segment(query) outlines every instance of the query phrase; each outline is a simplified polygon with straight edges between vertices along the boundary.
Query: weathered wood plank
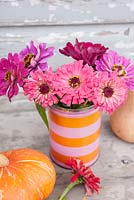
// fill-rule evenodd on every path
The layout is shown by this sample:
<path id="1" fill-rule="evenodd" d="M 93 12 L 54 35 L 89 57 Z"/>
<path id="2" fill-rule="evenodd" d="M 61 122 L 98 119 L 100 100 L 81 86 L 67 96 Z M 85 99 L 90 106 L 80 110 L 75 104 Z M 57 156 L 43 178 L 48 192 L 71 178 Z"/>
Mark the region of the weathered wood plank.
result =
<path id="1" fill-rule="evenodd" d="M 37 27 L 26 27 L 20 28 L 22 27 L 14 28 L 0 28 L 0 57 L 5 56 L 6 56 L 9 51 L 14 52 L 21 50 L 31 39 L 36 41 L 37 42 L 44 42 L 48 43 L 48 46 L 52 46 L 54 45 L 56 49 L 56 53 L 55 57 L 51 58 L 49 62 L 49 64 L 53 66 L 55 68 L 61 65 L 66 62 L 69 62 L 69 58 L 62 55 L 58 53 L 58 49 L 65 46 L 65 45 L 67 41 L 71 41 L 74 43 L 76 37 L 80 39 L 80 41 L 89 41 L 102 43 L 106 46 L 107 46 L 111 49 L 113 49 L 126 56 L 129 58 L 133 59 L 134 57 L 134 25 L 130 24 L 126 24 L 128 25 L 98 25 L 100 26 L 95 25 L 71 26 L 59 26 Z"/>
<path id="2" fill-rule="evenodd" d="M 134 23 L 134 1 L 132 0 L 74 0 L 28 0 L 30 1 L 24 0 L 0 0 L 0 26 L 13 26 L 45 25 L 50 25 L 57 24 L 61 25 L 70 24 L 95 24 L 116 23 Z"/>

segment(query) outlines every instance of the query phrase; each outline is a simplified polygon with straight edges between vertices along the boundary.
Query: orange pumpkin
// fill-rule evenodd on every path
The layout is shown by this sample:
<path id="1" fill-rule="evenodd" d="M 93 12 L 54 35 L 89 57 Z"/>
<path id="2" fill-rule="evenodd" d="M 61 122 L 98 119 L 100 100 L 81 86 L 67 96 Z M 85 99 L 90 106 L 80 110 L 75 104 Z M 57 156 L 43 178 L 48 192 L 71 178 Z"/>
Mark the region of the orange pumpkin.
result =
<path id="1" fill-rule="evenodd" d="M 54 168 L 51 162 L 46 155 L 43 154 L 35 150 L 31 149 L 24 148 L 22 149 L 18 149 L 0 153 L 0 200 L 43 200 L 47 198 L 49 196 L 53 189 L 56 177 L 55 169 Z"/>

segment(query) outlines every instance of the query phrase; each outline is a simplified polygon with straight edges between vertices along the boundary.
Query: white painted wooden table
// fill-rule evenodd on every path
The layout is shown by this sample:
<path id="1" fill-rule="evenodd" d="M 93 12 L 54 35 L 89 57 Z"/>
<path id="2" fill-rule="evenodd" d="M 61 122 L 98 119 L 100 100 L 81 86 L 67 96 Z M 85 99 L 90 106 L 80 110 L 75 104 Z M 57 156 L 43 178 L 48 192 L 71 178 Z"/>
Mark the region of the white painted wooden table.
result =
<path id="1" fill-rule="evenodd" d="M 28 1 L 24 0 L 0 0 L 0 57 L 6 56 L 9 51 L 14 52 L 19 50 L 25 46 L 31 39 L 40 42 L 47 42 L 49 46 L 51 45 L 56 47 L 56 56 L 50 59 L 49 64 L 53 66 L 54 69 L 66 62 L 70 62 L 71 59 L 67 58 L 57 53 L 60 47 L 64 47 L 66 42 L 70 41 L 74 42 L 75 38 L 77 37 L 82 41 L 100 42 L 107 46 L 132 59 L 134 58 L 134 0 L 32 0 Z M 108 116 L 103 115 L 102 124 L 101 139 L 100 158 L 92 168 L 96 174 L 101 177 L 101 182 L 102 188 L 99 196 L 95 195 L 91 198 L 86 198 L 89 200 L 134 200 L 134 144 L 129 144 L 122 141 L 113 134 L 110 128 Z M 27 100 L 21 92 L 10 104 L 6 98 L 2 97 L 0 99 L 0 151 L 21 147 L 28 147 L 37 149 L 49 155 L 49 134 L 35 108 L 34 105 Z M 49 199 L 50 200 L 55 200 L 69 182 L 70 172 L 55 165 L 57 172 L 57 180 L 55 189 Z M 68 196 L 68 200 L 82 200 L 84 192 L 83 187 L 80 186 L 73 189 Z"/>

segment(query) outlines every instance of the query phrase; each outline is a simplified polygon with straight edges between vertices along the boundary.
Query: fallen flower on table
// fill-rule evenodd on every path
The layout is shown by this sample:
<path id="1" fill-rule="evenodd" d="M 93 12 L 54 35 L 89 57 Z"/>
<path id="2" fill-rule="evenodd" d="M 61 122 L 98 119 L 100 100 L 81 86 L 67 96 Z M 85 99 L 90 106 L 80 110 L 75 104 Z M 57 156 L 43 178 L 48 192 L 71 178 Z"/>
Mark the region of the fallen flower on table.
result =
<path id="1" fill-rule="evenodd" d="M 100 178 L 95 176 L 93 172 L 92 172 L 90 167 L 85 166 L 82 160 L 73 158 L 69 159 L 66 164 L 67 165 L 72 169 L 72 173 L 73 175 L 70 180 L 71 180 L 71 182 L 66 188 L 58 199 L 59 200 L 65 200 L 66 198 L 67 193 L 75 186 L 80 184 L 84 184 L 87 196 L 91 196 L 94 193 L 98 193 L 100 188 Z"/>

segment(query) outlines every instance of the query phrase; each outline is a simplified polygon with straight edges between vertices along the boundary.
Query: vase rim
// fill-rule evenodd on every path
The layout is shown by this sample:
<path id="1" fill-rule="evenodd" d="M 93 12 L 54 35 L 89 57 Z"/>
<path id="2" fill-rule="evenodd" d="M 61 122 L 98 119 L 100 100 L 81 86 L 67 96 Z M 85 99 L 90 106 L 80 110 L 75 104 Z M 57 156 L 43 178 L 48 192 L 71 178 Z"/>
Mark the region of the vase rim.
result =
<path id="1" fill-rule="evenodd" d="M 89 111 L 95 110 L 99 110 L 98 109 L 94 109 L 94 106 L 92 105 L 84 108 L 72 109 L 68 108 L 70 109 L 61 107 L 59 106 L 53 105 L 48 107 L 51 109 L 52 109 L 63 112 L 73 113 L 76 112 L 74 113 L 83 112 L 85 111 L 86 113 L 89 109 Z"/>

